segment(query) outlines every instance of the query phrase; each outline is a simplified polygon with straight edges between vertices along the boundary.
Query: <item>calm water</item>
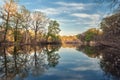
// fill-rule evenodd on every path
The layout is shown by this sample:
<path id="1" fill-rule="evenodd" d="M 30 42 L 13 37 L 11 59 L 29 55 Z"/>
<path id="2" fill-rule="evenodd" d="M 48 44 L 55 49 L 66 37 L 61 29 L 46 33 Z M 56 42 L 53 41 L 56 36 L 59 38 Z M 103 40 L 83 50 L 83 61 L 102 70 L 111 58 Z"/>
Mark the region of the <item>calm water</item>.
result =
<path id="1" fill-rule="evenodd" d="M 97 52 L 90 47 L 82 47 L 76 46 L 78 47 L 72 46 L 65 47 L 57 46 L 41 46 L 43 47 L 37 46 L 25 46 L 17 47 L 14 46 L 10 47 L 0 47 L 0 80 L 120 80 L 120 56 L 118 50 L 115 54 L 116 49 L 113 54 L 110 50 L 104 51 L 106 50 L 97 51 Z M 106 52 L 109 51 L 110 51 L 110 53 Z"/>

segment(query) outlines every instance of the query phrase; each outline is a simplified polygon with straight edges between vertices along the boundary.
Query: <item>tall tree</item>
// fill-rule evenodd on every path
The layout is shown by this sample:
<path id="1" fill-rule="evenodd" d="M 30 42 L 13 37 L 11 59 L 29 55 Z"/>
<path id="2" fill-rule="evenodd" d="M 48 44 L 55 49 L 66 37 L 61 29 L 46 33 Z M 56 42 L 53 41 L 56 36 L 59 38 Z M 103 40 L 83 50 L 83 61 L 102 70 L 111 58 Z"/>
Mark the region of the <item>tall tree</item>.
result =
<path id="1" fill-rule="evenodd" d="M 4 32 L 4 37 L 3 41 L 5 42 L 6 41 L 6 37 L 8 30 L 8 29 L 10 26 L 10 21 L 13 16 L 14 18 L 14 16 L 16 13 L 18 8 L 17 5 L 14 0 L 6 0 L 4 5 L 3 6 L 1 12 L 0 10 L 1 14 L 1 18 L 2 18 L 5 29 Z"/>
<path id="2" fill-rule="evenodd" d="M 31 19 L 30 15 L 30 11 L 28 10 L 23 6 L 22 9 L 22 20 L 23 20 L 22 24 L 22 28 L 25 29 L 25 44 L 30 42 L 27 40 L 31 37 L 28 36 L 30 36 L 29 34 L 30 24 Z"/>
<path id="3" fill-rule="evenodd" d="M 14 36 L 14 42 L 17 43 L 18 41 L 19 29 L 21 26 L 21 19 L 22 21 L 21 13 L 16 13 L 15 17 L 13 19 L 13 24 Z"/>
<path id="4" fill-rule="evenodd" d="M 36 11 L 32 13 L 31 16 L 31 28 L 34 32 L 35 38 L 34 39 L 36 43 L 37 39 L 38 32 L 45 28 L 46 24 L 47 26 L 48 20 L 45 15 L 41 12 Z"/>

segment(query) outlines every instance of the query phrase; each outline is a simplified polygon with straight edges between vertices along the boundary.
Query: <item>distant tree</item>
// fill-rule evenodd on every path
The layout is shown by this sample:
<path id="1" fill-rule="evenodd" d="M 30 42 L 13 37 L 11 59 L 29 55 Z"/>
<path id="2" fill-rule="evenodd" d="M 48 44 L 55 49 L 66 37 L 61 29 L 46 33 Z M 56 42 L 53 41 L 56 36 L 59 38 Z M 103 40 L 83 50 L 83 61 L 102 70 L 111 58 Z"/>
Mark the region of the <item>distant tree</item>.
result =
<path id="1" fill-rule="evenodd" d="M 85 37 L 85 41 L 89 42 L 90 41 L 93 39 L 94 33 L 92 32 L 87 32 Z"/>
<path id="2" fill-rule="evenodd" d="M 78 39 L 80 39 L 82 42 L 87 41 L 88 42 L 92 40 L 95 40 L 95 36 L 96 37 L 102 34 L 99 29 L 94 28 L 90 28 L 92 29 L 89 29 L 85 32 L 81 34 L 76 35 Z"/>

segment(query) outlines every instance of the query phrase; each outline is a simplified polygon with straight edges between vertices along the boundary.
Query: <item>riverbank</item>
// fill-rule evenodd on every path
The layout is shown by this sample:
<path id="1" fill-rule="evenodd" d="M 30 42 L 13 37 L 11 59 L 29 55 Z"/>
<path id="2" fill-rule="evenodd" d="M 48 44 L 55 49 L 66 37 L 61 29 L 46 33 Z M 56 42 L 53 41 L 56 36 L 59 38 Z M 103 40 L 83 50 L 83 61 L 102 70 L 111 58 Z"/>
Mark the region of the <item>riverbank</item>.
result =
<path id="1" fill-rule="evenodd" d="M 108 47 L 113 48 L 120 49 L 119 45 L 120 47 L 120 43 L 116 42 L 112 42 L 104 41 L 91 41 L 89 42 L 82 42 L 81 45 L 86 46 L 88 45 L 92 47 L 99 47 L 103 48 L 104 47 Z"/>
<path id="2" fill-rule="evenodd" d="M 17 46 L 30 45 L 37 45 L 35 46 L 44 45 L 61 45 L 63 43 L 59 42 L 38 42 L 34 43 L 36 42 L 32 43 L 17 43 L 9 42 L 3 43 L 4 42 L 0 43 L 0 46 L 13 46 L 17 45 Z"/>

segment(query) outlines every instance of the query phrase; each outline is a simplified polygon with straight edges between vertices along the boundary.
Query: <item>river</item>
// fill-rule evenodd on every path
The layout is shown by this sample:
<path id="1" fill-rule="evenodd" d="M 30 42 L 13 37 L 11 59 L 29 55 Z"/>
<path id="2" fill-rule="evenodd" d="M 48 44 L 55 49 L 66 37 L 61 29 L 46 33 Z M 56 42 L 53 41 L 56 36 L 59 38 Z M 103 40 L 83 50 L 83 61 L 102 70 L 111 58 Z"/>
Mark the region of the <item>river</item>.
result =
<path id="1" fill-rule="evenodd" d="M 116 53 L 119 52 L 114 53 L 105 53 L 105 49 L 104 51 L 96 51 L 92 48 L 88 46 L 87 47 L 75 46 L 76 45 L 72 46 L 48 45 L 50 46 L 20 46 L 0 47 L 0 80 L 120 80 L 120 55 Z M 113 51 L 108 50 L 106 50 L 111 52 Z"/>

